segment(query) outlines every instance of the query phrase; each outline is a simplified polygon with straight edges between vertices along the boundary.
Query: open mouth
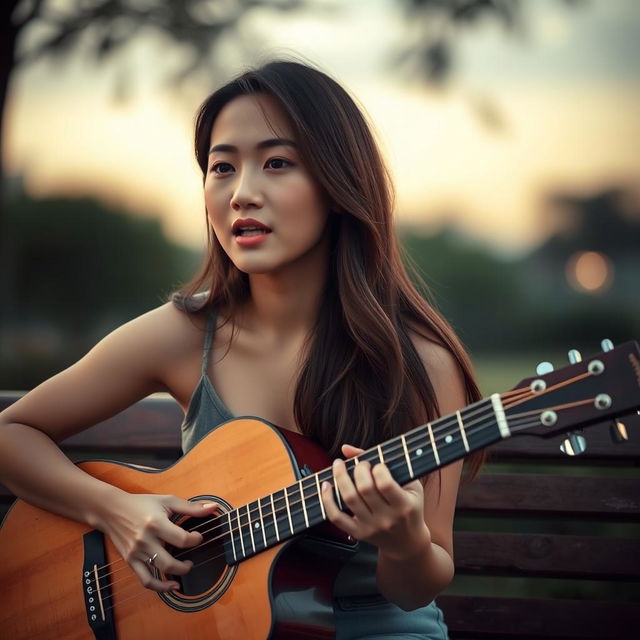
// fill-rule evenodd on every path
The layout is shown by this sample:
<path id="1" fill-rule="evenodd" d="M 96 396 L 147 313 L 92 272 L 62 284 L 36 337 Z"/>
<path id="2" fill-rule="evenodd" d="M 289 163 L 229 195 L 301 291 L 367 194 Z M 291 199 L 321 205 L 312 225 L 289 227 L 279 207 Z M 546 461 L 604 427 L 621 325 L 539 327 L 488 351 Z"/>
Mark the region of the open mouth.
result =
<path id="1" fill-rule="evenodd" d="M 269 227 L 254 219 L 236 219 L 232 226 L 232 234 L 236 237 L 247 237 L 263 235 L 273 232 Z"/>
<path id="2" fill-rule="evenodd" d="M 271 230 L 267 228 L 261 227 L 244 227 L 237 230 L 233 231 L 233 236 L 250 236 L 263 235 L 271 232 Z"/>

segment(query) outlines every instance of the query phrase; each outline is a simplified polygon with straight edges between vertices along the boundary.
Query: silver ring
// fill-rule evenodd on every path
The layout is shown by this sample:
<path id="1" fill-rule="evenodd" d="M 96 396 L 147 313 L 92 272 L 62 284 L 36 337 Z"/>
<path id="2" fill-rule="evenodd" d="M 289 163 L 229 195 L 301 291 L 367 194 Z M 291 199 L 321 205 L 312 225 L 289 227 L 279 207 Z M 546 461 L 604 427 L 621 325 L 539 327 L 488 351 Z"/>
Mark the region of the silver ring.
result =
<path id="1" fill-rule="evenodd" d="M 149 557 L 146 562 L 147 565 L 150 566 L 155 566 L 155 561 L 158 555 L 158 553 L 154 553 L 154 555 Z"/>

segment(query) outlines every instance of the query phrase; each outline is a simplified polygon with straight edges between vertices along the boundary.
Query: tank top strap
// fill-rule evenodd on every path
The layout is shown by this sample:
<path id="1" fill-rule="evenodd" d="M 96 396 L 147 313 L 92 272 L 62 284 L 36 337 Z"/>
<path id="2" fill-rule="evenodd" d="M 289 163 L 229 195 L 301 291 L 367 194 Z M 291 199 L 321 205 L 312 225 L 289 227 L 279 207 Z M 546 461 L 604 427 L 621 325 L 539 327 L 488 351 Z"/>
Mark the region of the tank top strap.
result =
<path id="1" fill-rule="evenodd" d="M 209 312 L 206 325 L 205 337 L 203 349 L 202 368 L 202 375 L 206 376 L 208 371 L 209 359 L 216 327 L 217 314 L 215 309 L 213 307 Z"/>

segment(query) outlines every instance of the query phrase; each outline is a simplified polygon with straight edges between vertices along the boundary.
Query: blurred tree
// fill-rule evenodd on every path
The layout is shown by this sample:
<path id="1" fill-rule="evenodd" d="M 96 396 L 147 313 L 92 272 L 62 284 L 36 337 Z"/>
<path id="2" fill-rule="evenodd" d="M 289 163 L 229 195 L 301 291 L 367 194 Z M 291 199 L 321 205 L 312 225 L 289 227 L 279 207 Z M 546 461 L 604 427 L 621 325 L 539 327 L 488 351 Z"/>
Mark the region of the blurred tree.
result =
<path id="1" fill-rule="evenodd" d="M 83 53 L 100 63 L 124 47 L 141 34 L 153 31 L 162 34 L 177 52 L 187 53 L 184 64 L 174 72 L 173 79 L 179 80 L 205 68 L 209 75 L 219 69 L 216 54 L 224 36 L 233 33 L 235 43 L 242 43 L 239 27 L 247 13 L 262 9 L 281 12 L 312 9 L 317 12 L 337 11 L 340 5 L 338 1 L 298 0 L 129 0 L 5 0 L 0 5 L 0 150 L 2 146 L 1 120 L 11 76 L 15 69 L 45 58 L 61 60 L 82 48 Z M 501 23 L 509 33 L 526 33 L 527 16 L 521 0 L 394 0 L 390 5 L 406 14 L 409 27 L 397 56 L 392 62 L 394 69 L 399 65 L 417 72 L 424 80 L 432 84 L 441 84 L 451 73 L 454 61 L 453 48 L 465 30 L 487 20 Z M 475 97 L 475 108 L 489 125 L 500 126 L 499 114 L 485 98 Z M 24 36 L 30 27 L 37 27 L 38 38 L 31 38 L 27 45 Z M 584 4 L 588 0 L 555 0 L 569 6 Z"/>
<path id="2" fill-rule="evenodd" d="M 468 347 L 474 351 L 503 349 L 520 343 L 519 325 L 523 320 L 522 311 L 526 306 L 526 297 L 521 282 L 518 263 L 500 259 L 476 242 L 470 242 L 448 227 L 431 237 L 405 229 L 401 233 L 403 244 L 427 287 L 426 294 L 454 327 Z"/>
<path id="3" fill-rule="evenodd" d="M 0 109 L 0 115 L 3 111 L 10 79 L 14 70 L 45 58 L 59 61 L 80 50 L 100 64 L 143 33 L 160 32 L 179 51 L 188 53 L 182 66 L 175 73 L 175 79 L 180 79 L 198 70 L 207 69 L 210 74 L 218 68 L 215 55 L 222 38 L 227 33 L 237 33 L 240 23 L 247 13 L 260 8 L 276 11 L 297 10 L 307 6 L 309 0 L 229 0 L 222 2 L 207 0 L 69 0 L 63 2 L 53 0 L 4 0 L 0 5 Z M 30 27 L 36 27 L 40 36 L 31 38 L 26 42 L 24 36 Z"/>
<path id="4" fill-rule="evenodd" d="M 173 288 L 188 280 L 195 271 L 200 259 L 199 253 L 174 245 L 164 235 L 159 220 L 111 210 L 94 200 L 54 198 L 35 200 L 23 195 L 10 200 L 9 214 L 15 269 L 14 307 L 12 311 L 11 346 L 4 355 L 0 385 L 15 387 L 18 381 L 31 387 L 40 379 L 80 357 L 97 339 L 120 324 L 162 303 Z"/>
<path id="5" fill-rule="evenodd" d="M 564 349 L 582 346 L 596 348 L 602 338 L 609 336 L 615 343 L 637 338 L 640 333 L 640 298 L 636 296 L 640 275 L 640 205 L 627 190 L 612 187 L 588 196 L 557 194 L 549 198 L 551 203 L 564 209 L 569 222 L 542 244 L 527 255 L 508 259 L 498 257 L 488 249 L 448 227 L 431 236 L 407 227 L 401 230 L 401 237 L 410 262 L 414 263 L 427 286 L 426 294 L 451 323 L 472 352 L 524 352 L 541 348 Z M 585 250 L 605 254 L 613 266 L 614 273 L 609 287 L 601 291 L 576 290 L 567 279 L 567 266 L 572 256 Z"/>
<path id="6" fill-rule="evenodd" d="M 616 257 L 631 256 L 640 262 L 640 202 L 634 201 L 630 193 L 622 187 L 612 186 L 601 191 L 584 196 L 567 193 L 557 193 L 549 195 L 547 201 L 554 211 L 554 218 L 561 229 L 542 245 L 538 251 L 543 258 L 564 261 L 571 252 L 581 250 L 597 251 Z"/>
<path id="7" fill-rule="evenodd" d="M 589 195 L 577 195 L 569 193 L 556 193 L 548 197 L 548 204 L 553 210 L 559 229 L 522 261 L 531 304 L 549 317 L 549 331 L 553 331 L 557 337 L 576 334 L 588 336 L 591 343 L 605 336 L 617 341 L 637 338 L 640 333 L 640 299 L 637 294 L 640 277 L 640 200 L 632 195 L 634 189 L 612 186 Z M 607 287 L 590 290 L 577 288 L 570 272 L 573 258 L 584 252 L 596 252 L 605 257 L 610 265 L 609 283 Z"/>
<path id="8" fill-rule="evenodd" d="M 168 241 L 163 233 L 158 219 L 141 217 L 107 209 L 97 201 L 86 199 L 52 199 L 24 200 L 11 207 L 12 227 L 15 238 L 15 255 L 17 267 L 15 316 L 19 324 L 33 317 L 45 322 L 52 322 L 57 318 L 72 331 L 84 332 L 108 312 L 125 317 L 141 313 L 158 304 L 173 286 L 191 275 L 194 260 L 183 261 L 184 252 Z"/>
<path id="9" fill-rule="evenodd" d="M 455 51 L 466 32 L 488 23 L 500 24 L 507 34 L 522 38 L 528 34 L 532 11 L 536 11 L 535 3 L 526 3 L 521 0 L 399 0 L 394 3 L 406 18 L 408 28 L 402 35 L 402 43 L 398 45 L 395 55 L 391 56 L 389 67 L 395 72 L 399 70 L 432 86 L 442 87 L 450 77 L 456 62 Z M 502 115 L 486 95 L 475 95 L 469 100 L 476 114 L 487 127 L 494 129 L 504 128 Z M 586 4 L 589 0 L 554 0 L 569 7 L 575 7 Z"/>
<path id="10" fill-rule="evenodd" d="M 527 16 L 523 0 L 401 0 L 397 3 L 412 25 L 408 34 L 403 34 L 403 43 L 393 64 L 401 63 L 430 83 L 441 84 L 449 78 L 454 64 L 454 49 L 455 41 L 462 37 L 463 31 L 477 26 L 481 23 L 494 22 L 502 25 L 507 33 L 523 36 L 527 33 Z M 588 0 L 555 0 L 567 6 L 576 6 L 585 4 Z"/>

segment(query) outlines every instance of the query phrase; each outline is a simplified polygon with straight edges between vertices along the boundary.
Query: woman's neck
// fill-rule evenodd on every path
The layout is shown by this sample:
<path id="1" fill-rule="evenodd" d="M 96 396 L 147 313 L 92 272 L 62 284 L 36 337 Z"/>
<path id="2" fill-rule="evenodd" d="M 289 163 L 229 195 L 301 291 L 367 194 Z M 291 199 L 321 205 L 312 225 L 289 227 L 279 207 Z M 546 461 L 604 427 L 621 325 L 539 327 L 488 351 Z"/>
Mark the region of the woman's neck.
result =
<path id="1" fill-rule="evenodd" d="M 256 274 L 250 276 L 250 297 L 243 310 L 240 322 L 252 330 L 258 331 L 274 341 L 287 341 L 294 338 L 308 335 L 315 326 L 321 303 L 326 277 L 315 269 L 299 268 L 278 274 Z"/>

